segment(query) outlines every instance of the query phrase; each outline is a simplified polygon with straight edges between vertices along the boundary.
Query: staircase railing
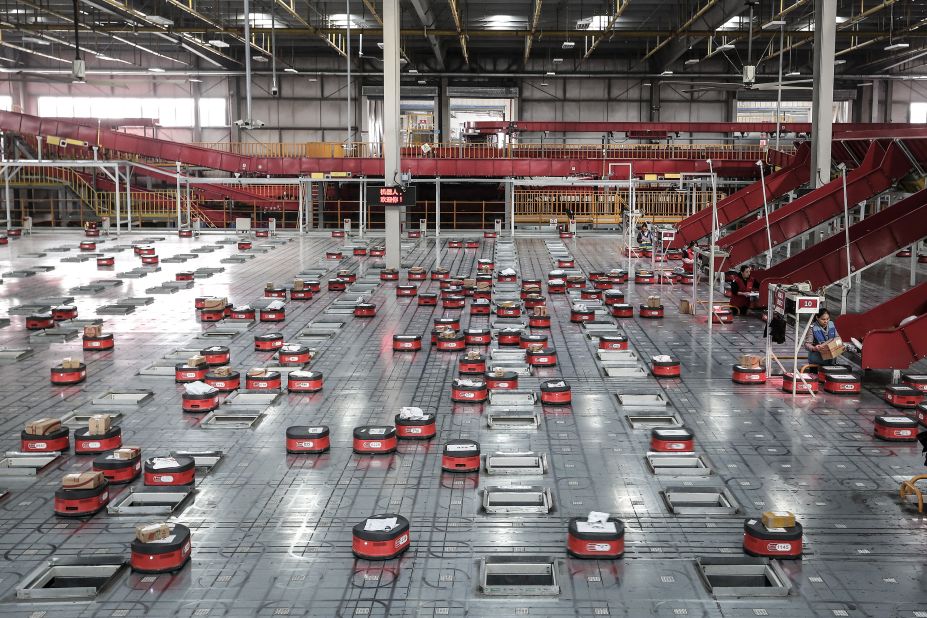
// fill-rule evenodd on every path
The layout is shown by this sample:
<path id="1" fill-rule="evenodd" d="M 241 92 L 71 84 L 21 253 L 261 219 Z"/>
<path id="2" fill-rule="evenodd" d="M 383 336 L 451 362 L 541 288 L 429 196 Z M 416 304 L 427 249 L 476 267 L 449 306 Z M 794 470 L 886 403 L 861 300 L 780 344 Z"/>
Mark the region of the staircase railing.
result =
<path id="1" fill-rule="evenodd" d="M 112 191 L 101 191 L 94 188 L 84 175 L 72 169 L 52 166 L 28 166 L 21 169 L 14 179 L 14 184 L 45 184 L 50 182 L 67 185 L 83 204 L 87 205 L 98 218 L 108 217 L 113 221 L 116 211 L 116 193 Z M 140 220 L 171 219 L 176 216 L 176 191 L 142 191 L 132 190 L 131 195 L 131 205 L 133 217 Z M 203 211 L 199 198 L 193 196 L 190 206 L 191 214 L 210 227 L 216 227 Z M 120 192 L 120 208 L 124 218 L 128 212 L 128 205 L 125 192 Z M 181 197 L 181 210 L 185 215 L 187 204 L 186 195 Z"/>

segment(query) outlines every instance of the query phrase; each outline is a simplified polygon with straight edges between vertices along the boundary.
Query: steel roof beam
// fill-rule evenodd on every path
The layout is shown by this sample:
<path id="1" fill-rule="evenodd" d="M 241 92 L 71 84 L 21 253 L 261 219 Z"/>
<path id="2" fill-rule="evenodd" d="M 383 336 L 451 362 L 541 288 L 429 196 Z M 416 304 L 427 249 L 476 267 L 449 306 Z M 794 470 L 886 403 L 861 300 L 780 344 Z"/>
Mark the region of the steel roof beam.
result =
<path id="1" fill-rule="evenodd" d="M 433 7 L 428 0 L 409 0 L 412 7 L 423 27 L 425 32 L 425 37 L 428 41 L 435 56 L 439 70 L 445 70 L 444 53 L 441 41 L 432 33 L 436 22 Z"/>
<path id="2" fill-rule="evenodd" d="M 614 12 L 604 30 L 606 32 L 611 31 L 617 21 L 630 3 L 630 0 L 616 0 L 616 7 Z M 592 36 L 592 44 L 588 46 L 581 61 L 588 59 L 598 46 L 606 37 L 606 35 Z M 588 40 L 588 36 L 587 34 L 586 40 Z M 609 37 L 610 39 L 614 32 Z"/>
<path id="3" fill-rule="evenodd" d="M 460 16 L 456 0 L 448 0 L 454 22 L 456 29 L 456 33 L 460 43 L 461 49 L 465 64 L 469 65 L 469 53 L 467 47 L 467 40 L 468 34 L 463 33 Z"/>

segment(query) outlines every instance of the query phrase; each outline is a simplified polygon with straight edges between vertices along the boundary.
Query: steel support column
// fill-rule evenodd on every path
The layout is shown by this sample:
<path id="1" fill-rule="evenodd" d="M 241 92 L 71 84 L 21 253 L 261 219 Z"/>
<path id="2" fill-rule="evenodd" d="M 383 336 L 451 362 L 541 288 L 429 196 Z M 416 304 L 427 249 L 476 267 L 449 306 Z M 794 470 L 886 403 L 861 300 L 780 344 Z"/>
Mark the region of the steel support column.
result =
<path id="1" fill-rule="evenodd" d="M 435 185 L 436 198 L 435 199 L 435 215 L 436 219 L 435 232 L 435 269 L 440 268 L 440 239 L 441 217 L 441 185 L 440 178 L 437 178 Z"/>
<path id="2" fill-rule="evenodd" d="M 511 178 L 505 178 L 505 202 L 504 215 L 508 220 L 508 224 L 510 231 L 510 235 L 513 239 L 515 226 L 514 217 L 514 186 Z"/>
<path id="3" fill-rule="evenodd" d="M 132 167 L 128 165 L 126 167 L 126 195 L 127 217 L 127 232 L 132 232 L 132 207 L 131 184 Z"/>
<path id="4" fill-rule="evenodd" d="M 811 187 L 816 188 L 830 182 L 831 152 L 833 109 L 834 68 L 837 0 L 819 0 L 815 3 L 813 71 L 812 120 Z"/>
<path id="5" fill-rule="evenodd" d="M 187 178 L 186 187 L 186 224 L 189 229 L 193 229 L 192 214 L 192 200 L 191 187 L 188 179 Z"/>
<path id="6" fill-rule="evenodd" d="M 117 163 L 114 168 L 115 190 L 115 215 L 116 235 L 118 236 L 120 232 L 121 222 L 121 207 L 120 198 L 121 194 L 120 187 L 120 177 L 119 164 Z"/>
<path id="7" fill-rule="evenodd" d="M 182 227 L 181 202 L 181 162 L 176 162 L 176 218 L 177 228 L 178 230 Z"/>
<path id="8" fill-rule="evenodd" d="M 438 142 L 443 143 L 451 143 L 450 116 L 450 98 L 447 94 L 448 82 L 448 78 L 441 78 L 441 86 L 439 90 L 439 119 L 440 125 Z"/>
<path id="9" fill-rule="evenodd" d="M 299 234 L 305 234 L 304 225 L 304 217 L 305 195 L 305 186 L 301 179 L 298 185 L 297 210 L 297 229 Z"/>
<path id="10" fill-rule="evenodd" d="M 360 185 L 359 192 L 359 238 L 363 240 L 365 231 L 367 227 L 367 210 L 366 193 L 367 181 L 366 177 L 362 177 Z"/>
<path id="11" fill-rule="evenodd" d="M 383 37 L 384 113 L 384 128 L 383 139 L 384 161 L 384 177 L 386 186 L 398 185 L 400 170 L 399 119 L 400 83 L 399 45 L 400 17 L 398 0 L 383 0 Z M 400 264 L 400 227 L 401 207 L 385 206 L 385 260 L 387 268 L 399 269 Z"/>
<path id="12" fill-rule="evenodd" d="M 3 166 L 4 188 L 5 216 L 6 216 L 6 229 L 8 232 L 11 228 L 12 194 L 10 183 L 11 178 L 10 177 L 9 166 L 5 165 Z M 6 161 L 5 152 L 5 138 L 0 137 L 0 157 L 4 162 Z"/>

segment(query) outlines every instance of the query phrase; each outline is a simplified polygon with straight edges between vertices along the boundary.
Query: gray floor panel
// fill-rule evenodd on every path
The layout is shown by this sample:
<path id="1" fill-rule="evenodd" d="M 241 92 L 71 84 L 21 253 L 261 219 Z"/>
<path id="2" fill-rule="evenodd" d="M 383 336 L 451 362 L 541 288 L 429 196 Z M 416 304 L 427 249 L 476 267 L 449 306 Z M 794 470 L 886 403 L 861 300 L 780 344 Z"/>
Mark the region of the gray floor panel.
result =
<path id="1" fill-rule="evenodd" d="M 20 450 L 19 430 L 29 419 L 69 414 L 107 391 L 150 389 L 155 396 L 138 410 L 121 408 L 124 443 L 141 446 L 145 457 L 177 451 L 222 451 L 222 463 L 197 480 L 195 494 L 172 517 L 193 530 L 193 562 L 175 575 L 124 574 L 93 602 L 68 604 L 15 600 L 15 589 L 24 575 L 53 555 L 128 554 L 135 524 L 152 519 L 101 513 L 83 522 L 57 518 L 52 514 L 52 495 L 63 473 L 90 469 L 92 459 L 68 453 L 33 476 L 3 477 L 8 495 L 0 500 L 0 614 L 15 616 L 550 616 L 673 616 L 736 617 L 927 616 L 927 597 L 920 562 L 927 536 L 926 521 L 896 498 L 900 480 L 923 471 L 919 445 L 875 441 L 871 434 L 874 415 L 896 413 L 879 396 L 886 376 L 872 373 L 861 396 L 788 397 L 770 386 L 741 386 L 730 382 L 730 368 L 740 353 L 761 351 L 763 323 L 752 318 L 717 327 L 709 344 L 703 318 L 679 315 L 675 308 L 691 289 L 677 286 L 622 286 L 632 305 L 658 293 L 667 308 L 665 320 L 619 320 L 646 373 L 632 378 L 606 376 L 585 328 L 569 322 L 570 297 L 548 296 L 553 325 L 548 334 L 560 364 L 519 379 L 519 390 L 537 392 L 541 380 L 562 378 L 572 386 L 573 405 L 563 408 L 535 405 L 541 421 L 537 429 L 502 430 L 487 427 L 488 406 L 453 404 L 449 396 L 460 353 L 440 352 L 428 345 L 433 318 L 460 314 L 463 327 L 489 328 L 490 317 L 417 305 L 415 298 L 396 298 L 395 283 L 380 283 L 364 294 L 378 307 L 375 319 L 326 315 L 346 295 L 327 291 L 324 282 L 341 267 L 377 277 L 373 259 L 348 256 L 338 263 L 324 260 L 325 251 L 341 248 L 341 241 L 320 235 L 302 237 L 238 261 L 233 236 L 208 253 L 194 240 L 167 236 L 154 242 L 164 269 L 110 288 L 93 262 L 62 263 L 54 270 L 8 281 L 0 298 L 0 315 L 10 315 L 11 326 L 0 331 L 0 348 L 27 348 L 24 307 L 73 290 L 80 315 L 89 317 L 132 298 L 134 313 L 105 316 L 103 329 L 115 335 L 115 350 L 82 353 L 80 338 L 36 348 L 28 355 L 0 365 L 4 431 L 0 452 Z M 315 394 L 281 394 L 252 427 L 199 429 L 202 416 L 181 413 L 182 386 L 174 384 L 167 356 L 179 350 L 227 344 L 235 369 L 274 365 L 273 354 L 253 351 L 253 335 L 278 331 L 293 343 L 307 327 L 331 335 L 312 339 L 319 352 L 307 369 L 324 373 L 324 390 Z M 714 598 L 699 579 L 697 557 L 742 557 L 743 519 L 771 509 L 792 509 L 805 527 L 805 558 L 780 564 L 793 589 L 786 597 Z M 301 272 L 322 279 L 322 291 L 312 301 L 287 303 L 285 322 L 238 324 L 223 341 L 202 336 L 224 326 L 199 323 L 193 298 L 216 295 L 256 305 L 268 280 L 285 285 Z M 485 596 L 478 588 L 480 558 L 517 552 L 554 558 L 561 592 L 555 597 Z M 440 472 L 442 445 L 455 437 L 476 439 L 484 452 L 545 452 L 548 469 L 535 476 L 454 475 Z M 654 475 L 648 462 L 650 428 L 633 428 L 627 417 L 675 417 L 695 433 L 696 455 L 711 472 L 702 476 Z M 437 413 L 438 437 L 430 442 L 401 441 L 394 455 L 360 456 L 350 450 L 354 426 L 390 423 L 403 405 Z M 610 512 L 626 523 L 626 556 L 615 562 L 576 560 L 565 553 L 567 520 L 593 510 Z M 412 547 L 402 558 L 380 563 L 357 560 L 351 555 L 351 527 L 371 514 L 397 512 L 411 520 Z M 482 489 L 511 483 L 549 488 L 554 506 L 549 514 L 487 514 L 481 510 Z M 706 486 L 728 490 L 741 511 L 734 515 L 672 515 L 665 506 L 663 490 Z M 909 261 L 898 259 L 870 269 L 850 294 L 850 309 L 871 307 L 906 286 Z M 627 266 L 614 239 L 601 235 L 566 241 L 564 249 L 584 272 Z M 290 456 L 283 451 L 286 426 L 328 424 L 333 450 L 320 456 Z M 517 239 L 511 258 L 523 277 L 544 278 L 553 267 L 545 236 Z M 78 233 L 39 233 L 10 244 L 3 270 L 13 270 L 10 256 L 78 246 Z M 455 274 L 473 275 L 477 259 L 494 257 L 493 241 L 482 240 L 479 249 L 448 249 L 441 239 L 441 264 Z M 76 387 L 51 387 L 47 372 L 65 356 L 84 358 L 89 379 Z M 171 283 L 184 266 L 168 259 L 192 254 L 202 268 L 224 266 L 224 273 L 177 290 Z M 682 362 L 682 379 L 659 381 L 649 375 L 649 357 L 670 352 Z M 403 262 L 433 268 L 435 248 L 431 238 L 404 245 Z M 423 351 L 413 354 L 391 352 L 393 334 L 423 334 Z M 155 361 L 168 367 L 164 377 L 137 374 Z M 438 282 L 423 281 L 420 292 L 438 291 Z M 127 253 L 119 265 L 131 269 L 138 261 Z M 319 328 L 332 320 L 344 321 L 342 328 Z M 114 500 L 130 488 L 112 487 Z"/>

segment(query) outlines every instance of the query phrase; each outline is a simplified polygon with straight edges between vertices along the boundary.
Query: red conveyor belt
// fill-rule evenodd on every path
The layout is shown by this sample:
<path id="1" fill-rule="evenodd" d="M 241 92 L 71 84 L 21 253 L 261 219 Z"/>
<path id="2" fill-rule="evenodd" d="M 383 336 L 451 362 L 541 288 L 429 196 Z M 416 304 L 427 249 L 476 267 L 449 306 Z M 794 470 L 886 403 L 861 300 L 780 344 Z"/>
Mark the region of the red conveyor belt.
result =
<path id="1" fill-rule="evenodd" d="M 927 282 L 923 282 L 899 295 L 865 312 L 844 314 L 835 319 L 835 323 L 841 336 L 845 339 L 856 338 L 860 340 L 873 330 L 886 329 L 892 329 L 903 320 L 912 315 L 919 315 L 927 313 Z"/>
<path id="2" fill-rule="evenodd" d="M 861 362 L 863 369 L 905 369 L 927 355 L 927 281 L 890 300 L 863 313 L 842 315 L 836 318 L 837 329 L 844 340 L 857 339 L 863 343 Z M 903 326 L 896 325 L 911 315 L 920 316 Z"/>
<path id="3" fill-rule="evenodd" d="M 790 164 L 765 177 L 767 201 L 772 201 L 808 182 L 810 175 L 809 159 L 810 149 L 808 143 L 800 144 Z M 764 203 L 760 182 L 756 182 L 738 191 L 719 201 L 717 210 L 719 225 L 724 227 L 762 208 Z M 677 232 L 671 247 L 682 248 L 690 242 L 711 235 L 711 208 L 705 208 L 686 218 L 677 225 Z"/>
<path id="4" fill-rule="evenodd" d="M 68 121 L 0 111 L 0 129 L 31 136 L 54 136 L 82 141 L 107 149 L 118 155 L 123 153 L 149 159 L 169 162 L 178 161 L 185 164 L 229 172 L 293 176 L 337 171 L 377 178 L 383 174 L 383 160 L 378 157 L 354 157 L 333 159 L 329 157 L 266 157 L 237 155 L 209 148 L 113 131 Z M 447 159 L 424 157 L 403 159 L 403 169 L 422 177 L 485 177 L 602 175 L 608 168 L 608 163 L 632 161 L 637 175 L 707 172 L 707 163 L 702 159 L 634 159 L 566 158 L 516 159 L 506 157 L 495 159 L 474 159 L 461 156 Z M 722 159 L 716 161 L 715 168 L 720 175 L 741 178 L 753 178 L 756 172 L 753 160 Z"/>
<path id="5" fill-rule="evenodd" d="M 843 192 L 842 179 L 838 178 L 774 211 L 769 216 L 770 236 L 774 247 L 809 230 L 841 213 L 843 209 Z M 912 164 L 897 143 L 891 141 L 886 148 L 881 142 L 873 142 L 860 166 L 847 174 L 847 201 L 851 206 L 870 198 L 886 190 L 911 170 Z M 720 248 L 728 252 L 727 265 L 732 267 L 745 262 L 769 249 L 765 220 L 758 219 L 721 238 L 718 243 Z"/>
<path id="6" fill-rule="evenodd" d="M 922 190 L 871 216 L 851 226 L 849 230 L 850 242 L 850 258 L 854 272 L 885 258 L 927 236 L 927 190 Z M 756 273 L 755 278 L 761 282 L 760 301 L 766 300 L 769 283 L 785 283 L 810 282 L 812 289 L 819 289 L 847 277 L 847 253 L 844 233 L 840 232 L 777 264 L 767 270 Z"/>

